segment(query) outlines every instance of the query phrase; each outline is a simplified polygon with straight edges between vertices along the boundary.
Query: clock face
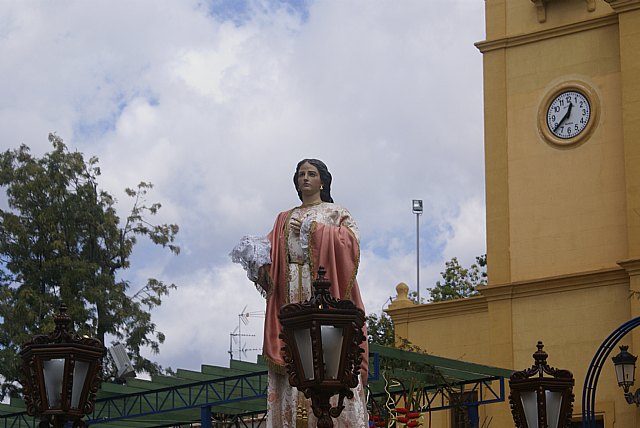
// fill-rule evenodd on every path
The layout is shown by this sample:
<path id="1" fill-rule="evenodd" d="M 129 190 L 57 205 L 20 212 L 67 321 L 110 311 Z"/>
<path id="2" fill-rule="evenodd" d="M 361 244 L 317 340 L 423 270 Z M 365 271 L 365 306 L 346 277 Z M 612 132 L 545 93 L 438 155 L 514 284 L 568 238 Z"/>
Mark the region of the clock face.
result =
<path id="1" fill-rule="evenodd" d="M 579 91 L 575 90 L 568 90 L 561 93 L 552 99 L 547 110 L 547 126 L 550 132 L 557 137 L 564 140 L 572 139 L 582 133 L 588 125 L 591 115 L 591 107 L 589 101 L 585 95 Z"/>

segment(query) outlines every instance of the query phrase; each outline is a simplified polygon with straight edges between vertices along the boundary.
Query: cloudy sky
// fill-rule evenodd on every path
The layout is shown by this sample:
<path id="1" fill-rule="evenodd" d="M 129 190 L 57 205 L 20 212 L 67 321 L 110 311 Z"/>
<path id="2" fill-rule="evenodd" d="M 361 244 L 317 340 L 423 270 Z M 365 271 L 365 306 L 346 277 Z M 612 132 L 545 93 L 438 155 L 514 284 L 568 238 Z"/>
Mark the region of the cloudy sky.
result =
<path id="1" fill-rule="evenodd" d="M 176 257 L 142 242 L 135 250 L 132 269 L 124 274 L 136 291 L 150 276 L 179 285 L 152 316 L 167 338 L 156 360 L 165 366 L 198 369 L 201 363 L 228 365 L 230 335 L 238 326 L 240 311 L 251 312 L 248 325 L 242 324 L 244 348 L 260 348 L 263 301 L 240 267 L 231 263 L 227 253 L 243 235 L 268 233 L 277 213 L 299 204 L 291 179 L 298 160 L 310 157 L 323 159 L 333 174 L 332 197 L 351 211 L 360 228 L 362 257 L 358 278 L 368 312 L 381 312 L 400 281 L 416 289 L 416 219 L 411 210 L 411 199 L 424 199 L 425 213 L 420 220 L 421 294 L 438 279 L 445 261 L 456 255 L 466 266 L 485 251 L 482 101 L 482 56 L 473 43 L 484 39 L 484 0 L 323 0 L 39 1 L 0 1 L 0 150 L 13 149 L 24 143 L 38 156 L 50 150 L 47 134 L 55 131 L 71 149 L 100 157 L 101 185 L 118 199 L 122 216 L 131 205 L 123 190 L 143 180 L 155 184 L 149 199 L 163 204 L 158 221 L 179 223 L 181 254 Z M 241 358 L 255 361 L 255 350 Z"/>

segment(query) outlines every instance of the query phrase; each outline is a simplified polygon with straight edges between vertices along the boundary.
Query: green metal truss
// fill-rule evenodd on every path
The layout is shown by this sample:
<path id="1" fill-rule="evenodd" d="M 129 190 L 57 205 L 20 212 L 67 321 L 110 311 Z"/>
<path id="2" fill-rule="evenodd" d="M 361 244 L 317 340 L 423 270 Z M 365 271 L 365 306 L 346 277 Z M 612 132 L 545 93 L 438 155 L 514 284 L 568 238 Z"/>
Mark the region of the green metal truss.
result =
<path id="1" fill-rule="evenodd" d="M 108 428 L 143 428 L 187 426 L 197 422 L 204 428 L 213 426 L 211 421 L 224 421 L 228 426 L 247 427 L 262 426 L 266 412 L 267 368 L 261 361 L 254 363 L 231 360 L 230 367 L 203 365 L 200 371 L 178 370 L 175 376 L 155 376 L 150 380 L 128 379 L 126 385 L 104 383 L 98 395 L 95 411 L 87 417 L 87 424 Z M 394 379 L 405 385 L 412 384 L 414 391 L 421 390 L 420 411 L 433 411 L 462 405 L 475 406 L 504 400 L 504 379 L 512 373 L 508 370 L 392 348 L 388 348 L 371 344 L 370 349 L 370 372 L 368 384 L 371 399 L 388 399 L 397 405 L 406 393 L 397 385 L 389 385 L 389 381 Z M 9 405 L 0 405 L 0 428 L 36 428 L 39 421 L 26 415 L 24 404 L 21 400 L 13 400 Z M 454 401 L 455 397 L 469 396 L 468 392 L 474 392 L 474 402 Z"/>

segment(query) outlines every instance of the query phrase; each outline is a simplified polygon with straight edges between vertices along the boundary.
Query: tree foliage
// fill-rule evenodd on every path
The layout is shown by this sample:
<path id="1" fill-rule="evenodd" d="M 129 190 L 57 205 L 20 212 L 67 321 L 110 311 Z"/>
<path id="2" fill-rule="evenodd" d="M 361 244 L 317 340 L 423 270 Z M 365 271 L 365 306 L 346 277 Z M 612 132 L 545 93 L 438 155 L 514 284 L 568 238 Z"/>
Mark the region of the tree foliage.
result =
<path id="1" fill-rule="evenodd" d="M 382 312 L 380 316 L 374 313 L 368 315 L 366 319 L 367 325 L 368 341 L 379 345 L 392 347 L 395 346 L 394 340 L 395 336 L 394 325 L 390 317 L 386 313 Z"/>
<path id="2" fill-rule="evenodd" d="M 34 157 L 26 145 L 0 153 L 0 186 L 6 189 L 8 210 L 0 210 L 0 337 L 0 374 L 4 379 L 0 389 L 0 398 L 16 394 L 19 371 L 18 351 L 22 343 L 35 334 L 53 331 L 53 316 L 61 302 L 65 302 L 77 332 L 95 337 L 104 342 L 107 335 L 124 344 L 127 349 L 136 370 L 154 374 L 162 371 L 162 367 L 141 355 L 141 348 L 149 347 L 156 354 L 165 338 L 152 321 L 150 313 L 175 286 L 152 278 L 135 293 L 130 293 L 131 284 L 120 276 L 130 265 L 130 256 L 139 238 L 147 238 L 177 255 L 180 248 L 173 243 L 179 227 L 174 224 L 154 225 L 148 220 L 160 210 L 160 203 L 147 204 L 146 195 L 153 185 L 142 182 L 134 189 L 127 189 L 126 194 L 134 200 L 132 210 L 122 222 L 116 213 L 114 197 L 98 187 L 97 178 L 101 175 L 97 157 L 86 160 L 80 152 L 70 152 L 58 136 L 51 134 L 49 139 L 54 149 L 40 158 Z"/>
<path id="3" fill-rule="evenodd" d="M 469 297 L 479 294 L 475 287 L 483 285 L 487 285 L 487 279 L 486 266 L 487 262 L 486 255 L 476 256 L 476 263 L 474 263 L 468 268 L 464 268 L 455 257 L 446 263 L 445 269 L 441 274 L 443 281 L 437 281 L 435 286 L 430 290 L 432 302 L 437 302 L 462 298 Z"/>

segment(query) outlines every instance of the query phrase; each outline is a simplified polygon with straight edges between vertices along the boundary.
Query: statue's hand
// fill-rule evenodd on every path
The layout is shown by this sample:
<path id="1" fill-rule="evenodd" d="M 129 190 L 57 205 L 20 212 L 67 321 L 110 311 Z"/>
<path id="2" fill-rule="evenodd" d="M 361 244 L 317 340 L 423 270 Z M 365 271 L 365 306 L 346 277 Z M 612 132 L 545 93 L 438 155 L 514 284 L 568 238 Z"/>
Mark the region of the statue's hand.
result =
<path id="1" fill-rule="evenodd" d="M 295 218 L 292 217 L 290 223 L 290 228 L 295 234 L 299 234 L 300 233 L 300 229 L 302 224 L 302 220 Z"/>
<path id="2" fill-rule="evenodd" d="M 258 278 L 256 282 L 259 285 L 265 290 L 268 290 L 269 285 L 268 278 L 268 273 L 270 269 L 271 265 L 267 264 L 260 267 L 258 271 Z"/>

